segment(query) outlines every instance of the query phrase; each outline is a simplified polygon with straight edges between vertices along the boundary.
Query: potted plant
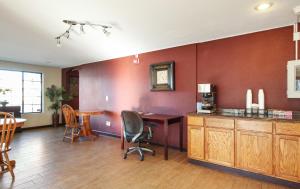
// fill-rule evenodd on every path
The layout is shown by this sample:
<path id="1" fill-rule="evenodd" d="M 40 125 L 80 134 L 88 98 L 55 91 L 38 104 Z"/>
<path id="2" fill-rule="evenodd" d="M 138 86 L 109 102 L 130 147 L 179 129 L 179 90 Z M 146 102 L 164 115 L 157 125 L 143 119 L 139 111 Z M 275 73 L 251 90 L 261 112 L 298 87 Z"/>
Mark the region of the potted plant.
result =
<path id="1" fill-rule="evenodd" d="M 11 89 L 4 89 L 0 88 L 0 94 L 5 95 L 6 95 L 6 93 L 11 91 Z M 3 107 L 7 107 L 5 106 L 9 103 L 8 102 L 7 100 L 2 100 L 4 101 L 0 101 L 0 103 L 2 106 Z"/>
<path id="2" fill-rule="evenodd" d="M 48 98 L 52 104 L 48 107 L 49 109 L 54 111 L 52 115 L 52 124 L 55 128 L 56 127 L 59 125 L 59 109 L 60 111 L 62 101 L 70 100 L 71 98 L 71 96 L 67 94 L 66 90 L 62 87 L 58 87 L 52 84 L 50 88 L 49 86 L 46 90 L 45 94 Z"/>

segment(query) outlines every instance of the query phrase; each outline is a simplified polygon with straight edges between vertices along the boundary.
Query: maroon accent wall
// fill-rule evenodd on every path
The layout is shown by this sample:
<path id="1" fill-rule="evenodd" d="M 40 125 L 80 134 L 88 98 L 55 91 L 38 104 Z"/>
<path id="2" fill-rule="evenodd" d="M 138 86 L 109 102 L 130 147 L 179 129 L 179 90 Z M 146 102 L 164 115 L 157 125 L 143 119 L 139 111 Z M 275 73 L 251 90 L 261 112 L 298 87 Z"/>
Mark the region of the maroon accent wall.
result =
<path id="1" fill-rule="evenodd" d="M 287 88 L 287 61 L 294 59 L 295 53 L 291 26 L 282 28 L 249 34 L 235 37 L 198 44 L 197 49 L 197 83 L 202 83 L 209 82 L 217 85 L 217 103 L 218 107 L 227 108 L 244 108 L 246 91 L 249 87 L 253 90 L 254 102 L 257 102 L 258 89 L 264 89 L 265 95 L 266 108 L 270 108 L 290 110 L 300 110 L 300 100 L 296 100 L 288 99 L 286 94 Z"/>
<path id="2" fill-rule="evenodd" d="M 121 110 L 133 110 L 147 112 L 186 115 L 187 112 L 195 111 L 196 95 L 195 97 L 196 87 L 196 45 L 189 45 L 178 48 L 174 48 L 158 51 L 142 54 L 139 56 L 140 64 L 133 64 L 133 56 L 95 63 L 85 65 L 80 68 L 80 109 L 104 109 L 110 111 L 108 115 L 92 119 L 93 129 L 120 135 L 120 127 L 121 123 L 120 114 Z M 149 68 L 150 64 L 167 61 L 170 60 L 175 60 L 175 85 L 176 91 L 164 92 L 150 92 L 150 87 Z M 170 135 L 170 144 L 178 146 L 177 138 L 178 127 L 174 125 L 176 127 L 170 127 L 169 133 Z M 158 127 L 154 129 L 154 140 L 160 144 L 162 141 L 162 127 Z M 111 127 L 105 127 L 105 120 L 111 121 Z M 108 102 L 105 101 L 105 95 L 109 98 Z M 186 136 L 186 129 L 184 129 L 184 136 Z"/>
<path id="3" fill-rule="evenodd" d="M 103 117 L 96 117 L 92 119 L 92 127 L 97 130 L 114 134 L 120 135 L 120 112 L 125 109 L 148 112 L 171 114 L 181 114 L 186 115 L 187 112 L 195 111 L 196 101 L 196 84 L 209 82 L 217 85 L 217 103 L 219 108 L 245 108 L 245 93 L 248 88 L 252 88 L 256 102 L 257 90 L 262 87 L 265 91 L 267 108 L 277 108 L 289 110 L 300 110 L 300 100 L 291 100 L 286 98 L 286 65 L 288 60 L 294 59 L 294 44 L 292 40 L 292 27 L 285 27 L 277 29 L 254 33 L 230 38 L 178 47 L 146 53 L 139 56 L 141 64 L 133 64 L 133 56 L 82 65 L 79 70 L 80 80 L 80 103 L 79 105 L 81 109 L 104 109 L 110 112 Z M 153 63 L 165 62 L 164 61 L 174 60 L 176 65 L 175 82 L 176 91 L 172 92 L 150 92 L 149 85 L 149 65 Z M 170 144 L 174 146 L 178 146 L 178 128 L 173 126 L 170 130 Z M 162 127 L 157 127 L 154 131 L 155 141 L 162 144 Z M 186 123 L 184 126 L 184 146 L 186 146 Z M 105 127 L 105 120 L 111 121 L 111 127 Z M 106 94 L 109 98 L 109 102 L 104 101 Z"/>

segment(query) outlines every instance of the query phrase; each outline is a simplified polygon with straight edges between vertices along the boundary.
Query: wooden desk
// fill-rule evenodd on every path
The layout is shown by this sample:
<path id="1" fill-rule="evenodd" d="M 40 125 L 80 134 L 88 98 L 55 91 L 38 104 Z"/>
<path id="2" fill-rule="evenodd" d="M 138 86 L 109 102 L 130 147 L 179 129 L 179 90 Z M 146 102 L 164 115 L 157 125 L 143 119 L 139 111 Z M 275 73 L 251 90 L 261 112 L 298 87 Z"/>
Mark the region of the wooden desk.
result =
<path id="1" fill-rule="evenodd" d="M 183 150 L 183 116 L 172 115 L 158 114 L 141 114 L 142 119 L 145 121 L 157 122 L 158 123 L 163 124 L 164 142 L 164 159 L 167 160 L 168 160 L 168 127 L 175 123 L 179 123 L 179 145 L 181 153 Z M 120 130 L 122 130 L 121 137 L 121 149 L 124 149 L 124 138 L 123 129 Z"/>
<path id="2" fill-rule="evenodd" d="M 25 125 L 23 124 L 28 120 L 21 118 L 15 118 L 16 122 L 16 127 L 18 128 L 20 128 Z M 0 119 L 0 128 L 1 130 L 4 120 L 4 119 Z"/>
<path id="3" fill-rule="evenodd" d="M 95 137 L 95 134 L 94 136 L 91 130 L 90 121 L 90 116 L 95 116 L 104 114 L 104 111 L 98 111 L 100 110 L 92 111 L 76 110 L 75 112 L 76 116 L 82 116 L 83 129 L 81 135 L 87 137 Z"/>

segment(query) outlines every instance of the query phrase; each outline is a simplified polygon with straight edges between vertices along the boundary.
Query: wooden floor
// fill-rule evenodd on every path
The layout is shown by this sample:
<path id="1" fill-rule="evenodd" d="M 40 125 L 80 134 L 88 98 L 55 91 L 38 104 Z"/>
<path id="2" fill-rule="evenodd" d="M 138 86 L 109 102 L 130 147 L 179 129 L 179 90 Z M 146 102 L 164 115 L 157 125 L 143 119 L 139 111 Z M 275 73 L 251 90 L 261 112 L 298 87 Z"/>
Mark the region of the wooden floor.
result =
<path id="1" fill-rule="evenodd" d="M 14 182 L 11 181 L 10 174 L 6 173 L 0 177 L 0 188 L 28 188 L 32 189 L 37 188 L 47 188 L 60 189 L 64 188 L 81 189 L 87 188 L 108 189 L 123 189 L 127 188 L 138 189 L 146 188 L 177 189 L 191 189 L 193 188 L 202 189 L 283 189 L 284 187 L 236 175 L 225 173 L 188 163 L 185 153 L 181 153 L 176 150 L 169 150 L 169 161 L 163 161 L 163 149 L 155 146 L 156 156 L 146 155 L 143 162 L 139 161 L 136 154 L 129 155 L 127 160 L 122 160 L 122 152 L 119 139 L 103 136 L 99 137 L 94 141 L 77 142 L 73 144 L 62 142 L 63 128 L 43 128 L 41 129 L 29 130 L 16 134 L 13 146 L 13 150 L 10 154 L 11 159 L 15 159 L 17 163 L 15 170 L 16 178 Z"/>

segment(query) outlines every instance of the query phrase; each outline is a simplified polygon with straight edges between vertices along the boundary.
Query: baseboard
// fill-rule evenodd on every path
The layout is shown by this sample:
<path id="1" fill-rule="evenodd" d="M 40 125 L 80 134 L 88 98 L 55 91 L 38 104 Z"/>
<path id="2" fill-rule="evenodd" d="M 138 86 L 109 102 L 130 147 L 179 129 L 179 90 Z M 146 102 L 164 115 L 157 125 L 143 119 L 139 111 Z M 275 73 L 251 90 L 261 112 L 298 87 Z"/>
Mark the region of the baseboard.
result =
<path id="1" fill-rule="evenodd" d="M 121 136 L 113 133 L 101 131 L 95 130 L 92 131 L 98 134 L 96 135 L 101 135 L 108 136 L 116 138 L 121 138 Z M 153 142 L 151 142 L 151 145 L 154 145 L 163 147 L 165 145 L 157 143 Z M 173 149 L 180 150 L 180 148 L 176 146 L 169 146 L 169 148 Z M 186 152 L 187 151 L 185 148 L 182 150 Z"/>
<path id="2" fill-rule="evenodd" d="M 22 127 L 21 130 L 29 130 L 42 128 L 53 127 L 54 129 L 53 125 L 43 125 L 41 126 L 27 127 Z M 59 124 L 58 128 L 59 127 L 63 127 L 64 125 L 63 124 Z"/>
<path id="3" fill-rule="evenodd" d="M 205 167 L 213 169 L 220 171 L 238 175 L 240 176 L 249 177 L 254 179 L 272 183 L 274 184 L 286 186 L 291 188 L 295 188 L 299 189 L 300 187 L 300 183 L 284 180 L 282 179 L 256 173 L 243 170 L 224 166 L 211 163 L 207 162 L 200 161 L 191 159 L 187 160 L 191 163 Z"/>
<path id="4" fill-rule="evenodd" d="M 95 130 L 92 131 L 98 134 L 96 135 L 101 135 L 108 136 L 116 138 L 121 138 L 121 136 L 113 133 L 101 131 Z"/>

